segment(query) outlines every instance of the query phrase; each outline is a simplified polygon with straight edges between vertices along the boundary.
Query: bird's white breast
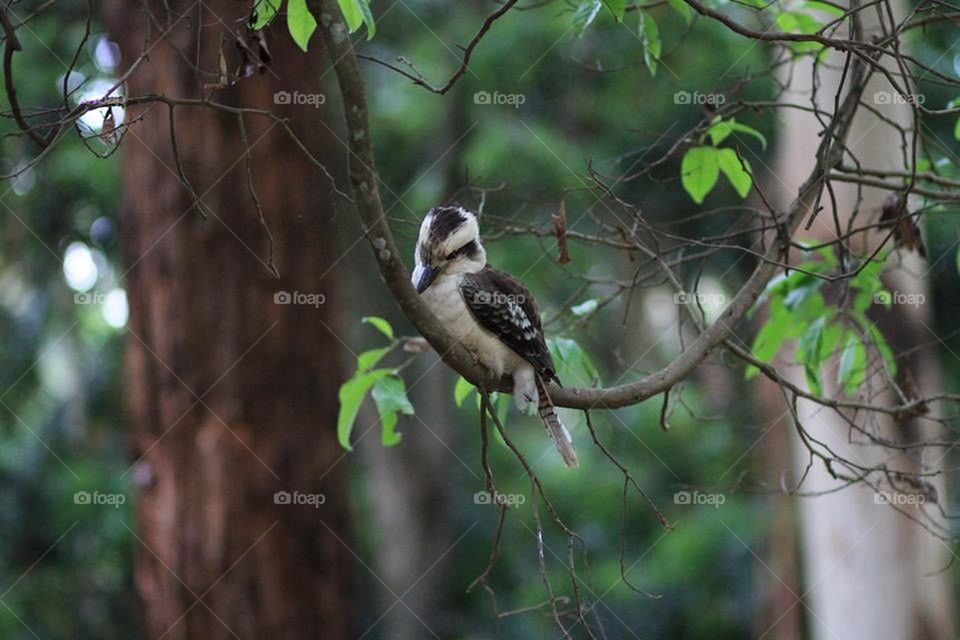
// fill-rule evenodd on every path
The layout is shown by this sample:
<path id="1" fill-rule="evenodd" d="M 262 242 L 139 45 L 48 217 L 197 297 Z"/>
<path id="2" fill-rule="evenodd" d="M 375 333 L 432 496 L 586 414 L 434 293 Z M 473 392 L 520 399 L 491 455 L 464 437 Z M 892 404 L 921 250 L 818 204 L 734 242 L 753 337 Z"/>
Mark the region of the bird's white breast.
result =
<path id="1" fill-rule="evenodd" d="M 477 356 L 481 363 L 497 375 L 513 374 L 517 367 L 527 365 L 525 361 L 490 332 L 477 323 L 463 299 L 459 287 L 463 274 L 448 275 L 444 274 L 437 278 L 421 296 L 444 326 L 458 342 Z"/>

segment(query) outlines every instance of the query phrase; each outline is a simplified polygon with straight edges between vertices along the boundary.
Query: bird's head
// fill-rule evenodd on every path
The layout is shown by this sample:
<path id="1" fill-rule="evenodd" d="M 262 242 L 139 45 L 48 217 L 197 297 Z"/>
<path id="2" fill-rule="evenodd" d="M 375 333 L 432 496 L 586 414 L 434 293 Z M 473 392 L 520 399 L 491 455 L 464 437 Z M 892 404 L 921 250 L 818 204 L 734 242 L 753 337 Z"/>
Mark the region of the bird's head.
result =
<path id="1" fill-rule="evenodd" d="M 418 293 L 422 293 L 441 275 L 453 275 L 459 273 L 470 273 L 480 271 L 486 264 L 486 254 L 479 238 L 479 227 L 475 214 L 459 206 L 452 205 L 434 207 L 428 212 L 421 225 L 415 252 L 415 267 L 412 277 L 412 281 Z"/>

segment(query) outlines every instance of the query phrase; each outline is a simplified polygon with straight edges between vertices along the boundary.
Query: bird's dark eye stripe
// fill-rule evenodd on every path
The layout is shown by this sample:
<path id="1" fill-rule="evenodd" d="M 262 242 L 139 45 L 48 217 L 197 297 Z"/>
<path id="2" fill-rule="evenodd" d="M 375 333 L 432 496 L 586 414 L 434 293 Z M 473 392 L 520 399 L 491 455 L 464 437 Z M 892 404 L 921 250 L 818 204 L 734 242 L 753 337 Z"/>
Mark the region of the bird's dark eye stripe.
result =
<path id="1" fill-rule="evenodd" d="M 477 245 L 475 241 L 471 241 L 466 244 L 448 255 L 447 258 L 448 260 L 452 260 L 463 255 L 471 256 L 476 253 L 477 249 Z"/>

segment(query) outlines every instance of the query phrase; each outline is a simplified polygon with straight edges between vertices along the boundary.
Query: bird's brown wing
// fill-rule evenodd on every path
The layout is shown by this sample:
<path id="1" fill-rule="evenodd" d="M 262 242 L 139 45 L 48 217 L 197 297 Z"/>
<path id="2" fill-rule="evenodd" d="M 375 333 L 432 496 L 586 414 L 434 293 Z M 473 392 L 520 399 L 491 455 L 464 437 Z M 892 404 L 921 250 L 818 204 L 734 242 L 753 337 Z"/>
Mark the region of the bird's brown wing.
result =
<path id="1" fill-rule="evenodd" d="M 460 286 L 460 292 L 472 315 L 482 327 L 494 334 L 498 339 L 532 365 L 537 372 L 546 379 L 559 383 L 554 364 L 545 340 L 535 302 L 529 290 L 517 278 L 486 265 L 480 272 L 465 275 Z"/>

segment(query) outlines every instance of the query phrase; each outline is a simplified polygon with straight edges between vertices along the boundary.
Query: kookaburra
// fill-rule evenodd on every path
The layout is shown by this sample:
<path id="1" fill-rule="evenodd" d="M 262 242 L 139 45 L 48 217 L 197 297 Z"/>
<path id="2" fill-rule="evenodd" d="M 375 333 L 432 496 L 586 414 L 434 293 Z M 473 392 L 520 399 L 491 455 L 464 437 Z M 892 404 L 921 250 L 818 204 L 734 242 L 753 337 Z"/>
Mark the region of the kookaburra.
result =
<path id="1" fill-rule="evenodd" d="M 473 213 L 459 206 L 438 206 L 430 210 L 422 222 L 415 252 L 415 268 L 411 279 L 417 291 L 450 334 L 496 377 L 507 374 L 513 377 L 513 393 L 517 407 L 522 411 L 534 404 L 564 462 L 572 468 L 579 465 L 568 431 L 559 419 L 546 388 L 545 381 L 560 383 L 553 361 L 545 341 L 535 302 L 529 291 L 518 279 L 487 264 L 485 251 L 480 241 L 477 218 Z"/>

